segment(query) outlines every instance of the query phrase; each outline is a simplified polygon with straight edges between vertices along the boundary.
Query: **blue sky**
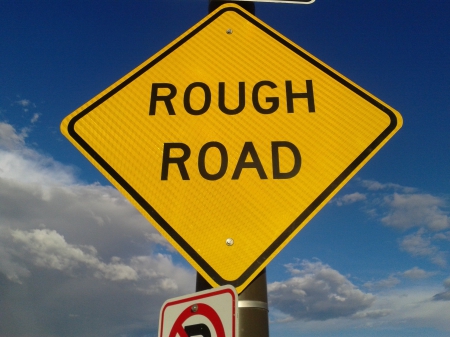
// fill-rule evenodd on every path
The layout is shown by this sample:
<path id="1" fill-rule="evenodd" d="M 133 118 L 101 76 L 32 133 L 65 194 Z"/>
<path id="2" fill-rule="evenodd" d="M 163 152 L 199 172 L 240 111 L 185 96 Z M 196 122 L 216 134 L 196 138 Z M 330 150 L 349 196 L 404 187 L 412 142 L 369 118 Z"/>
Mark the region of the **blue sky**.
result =
<path id="1" fill-rule="evenodd" d="M 207 0 L 97 1 L 60 2 L 50 1 L 3 1 L 0 5 L 0 310 L 0 336 L 156 336 L 159 308 L 166 299 L 194 291 L 195 272 L 77 150 L 60 134 L 59 126 L 63 118 L 164 47 L 207 15 Z M 448 314 L 450 307 L 450 198 L 450 138 L 447 133 L 450 125 L 449 2 L 397 1 L 316 0 L 312 5 L 256 3 L 256 16 L 279 32 L 401 113 L 404 120 L 404 126 L 267 267 L 272 336 L 448 336 L 450 329 Z"/>

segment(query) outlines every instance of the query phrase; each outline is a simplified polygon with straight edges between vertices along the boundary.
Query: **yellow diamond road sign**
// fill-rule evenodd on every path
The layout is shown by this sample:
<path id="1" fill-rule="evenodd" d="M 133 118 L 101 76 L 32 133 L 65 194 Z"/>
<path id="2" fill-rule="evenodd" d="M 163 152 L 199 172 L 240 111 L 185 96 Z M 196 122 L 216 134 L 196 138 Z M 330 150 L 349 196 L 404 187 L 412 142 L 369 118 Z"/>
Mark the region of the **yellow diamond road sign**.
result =
<path id="1" fill-rule="evenodd" d="M 212 13 L 168 46 L 64 119 L 61 128 L 64 134 L 141 212 L 212 285 L 232 284 L 240 292 L 338 191 L 387 141 L 401 127 L 402 119 L 397 112 L 332 69 L 248 13 L 234 5 L 225 5 Z"/>

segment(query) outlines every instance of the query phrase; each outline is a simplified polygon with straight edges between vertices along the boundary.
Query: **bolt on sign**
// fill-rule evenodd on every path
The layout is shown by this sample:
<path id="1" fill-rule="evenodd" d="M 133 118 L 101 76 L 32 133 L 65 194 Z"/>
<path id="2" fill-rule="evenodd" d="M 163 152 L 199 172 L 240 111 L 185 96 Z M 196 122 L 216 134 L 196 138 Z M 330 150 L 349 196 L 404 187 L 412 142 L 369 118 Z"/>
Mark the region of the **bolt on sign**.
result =
<path id="1" fill-rule="evenodd" d="M 139 210 L 196 269 L 213 286 L 232 284 L 240 293 L 264 267 L 391 137 L 403 125 L 400 114 L 238 6 L 228 4 L 217 9 L 165 48 L 64 119 L 61 126 L 62 132 Z"/>

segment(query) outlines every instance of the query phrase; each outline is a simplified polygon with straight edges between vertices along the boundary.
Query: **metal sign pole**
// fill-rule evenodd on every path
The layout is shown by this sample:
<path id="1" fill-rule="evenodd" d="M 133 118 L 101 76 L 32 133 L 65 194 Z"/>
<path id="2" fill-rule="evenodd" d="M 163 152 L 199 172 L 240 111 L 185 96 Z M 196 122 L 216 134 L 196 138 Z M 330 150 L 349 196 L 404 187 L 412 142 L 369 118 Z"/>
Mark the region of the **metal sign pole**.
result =
<path id="1" fill-rule="evenodd" d="M 266 269 L 264 269 L 249 285 L 245 290 L 238 295 L 238 312 L 239 332 L 238 336 L 243 337 L 269 337 L 268 303 L 267 296 L 267 290 Z"/>
<path id="2" fill-rule="evenodd" d="M 269 328 L 268 309 L 267 290 L 266 269 L 263 270 L 238 296 L 238 324 L 239 328 L 238 337 L 269 337 Z M 204 278 L 197 272 L 196 287 L 196 291 L 200 291 L 210 289 L 212 288 Z"/>

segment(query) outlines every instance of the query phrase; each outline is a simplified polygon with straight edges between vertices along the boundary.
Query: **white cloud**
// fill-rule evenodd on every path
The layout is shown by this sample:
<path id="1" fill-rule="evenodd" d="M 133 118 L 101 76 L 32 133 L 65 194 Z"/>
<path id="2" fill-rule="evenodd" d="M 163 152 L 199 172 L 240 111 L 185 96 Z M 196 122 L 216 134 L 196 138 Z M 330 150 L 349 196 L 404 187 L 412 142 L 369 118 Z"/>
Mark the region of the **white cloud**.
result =
<path id="1" fill-rule="evenodd" d="M 446 206 L 446 202 L 442 199 L 428 194 L 398 194 L 396 193 L 392 196 L 385 198 L 386 205 L 389 207 L 389 214 L 382 219 L 382 222 L 386 225 L 391 226 L 402 230 L 406 230 L 415 227 L 425 227 L 436 232 L 450 227 L 450 221 L 447 213 L 441 209 Z"/>
<path id="2" fill-rule="evenodd" d="M 63 165 L 55 161 L 51 158 L 43 156 L 36 152 L 27 148 L 21 148 L 13 151 L 3 150 L 0 147 L 0 177 L 5 182 L 10 182 L 17 185 L 28 186 L 33 186 L 33 188 L 56 186 L 61 187 L 75 185 L 76 183 L 72 168 Z"/>
<path id="3" fill-rule="evenodd" d="M 30 108 L 35 108 L 36 106 L 37 105 L 33 103 L 28 99 L 20 99 L 18 100 L 13 102 L 13 106 L 14 105 L 20 106 L 23 110 L 24 112 L 28 112 Z"/>
<path id="4" fill-rule="evenodd" d="M 387 326 L 396 327 L 401 326 L 408 327 L 428 327 L 437 329 L 450 331 L 450 323 L 448 319 L 448 314 L 449 306 L 445 303 L 438 303 L 432 299 L 436 289 L 431 286 L 426 287 L 414 287 L 395 290 L 378 295 L 376 301 L 373 306 L 373 310 L 390 310 L 390 314 L 383 318 L 377 320 L 378 326 Z"/>
<path id="5" fill-rule="evenodd" d="M 433 237 L 433 239 L 440 240 L 445 240 L 450 241 L 450 231 L 446 231 L 448 232 L 438 233 L 436 233 Z"/>
<path id="6" fill-rule="evenodd" d="M 26 267 L 19 263 L 15 262 L 12 256 L 13 252 L 10 248 L 3 244 L 1 238 L 7 237 L 8 230 L 3 227 L 0 227 L 0 242 L 3 245 L 0 245 L 0 275 L 3 273 L 10 281 L 21 284 L 22 282 L 21 280 L 30 276 L 30 271 Z"/>
<path id="7" fill-rule="evenodd" d="M 18 134 L 12 125 L 5 123 L 0 122 L 0 149 L 11 150 L 17 149 L 23 147 L 25 143 L 25 134 Z"/>
<path id="8" fill-rule="evenodd" d="M 391 183 L 381 183 L 376 181 L 370 180 L 360 180 L 360 184 L 364 187 L 370 191 L 392 190 L 402 191 L 404 193 L 412 193 L 416 191 L 417 189 L 410 187 L 400 186 L 402 185 Z"/>
<path id="9" fill-rule="evenodd" d="M 77 245 L 72 245 L 67 243 L 62 235 L 53 230 L 43 229 L 35 229 L 31 231 L 11 230 L 10 238 L 16 247 L 15 254 L 21 258 L 21 260 L 29 261 L 36 266 L 45 268 L 58 270 L 72 274 L 79 268 L 86 267 L 93 270 L 94 276 L 107 279 L 114 281 L 127 280 L 137 280 L 137 272 L 132 268 L 122 263 L 119 263 L 117 259 L 112 258 L 113 262 L 107 264 L 99 260 L 97 252 L 93 246 Z"/>
<path id="10" fill-rule="evenodd" d="M 148 240 L 148 241 L 162 246 L 168 251 L 172 252 L 176 252 L 175 248 L 160 234 L 158 233 L 146 233 L 145 236 Z"/>
<path id="11" fill-rule="evenodd" d="M 27 107 L 31 105 L 32 105 L 31 101 L 27 99 L 21 99 L 17 101 L 15 101 L 15 105 L 16 104 L 23 107 Z"/>
<path id="12" fill-rule="evenodd" d="M 386 279 L 380 280 L 375 282 L 371 281 L 364 283 L 364 287 L 365 287 L 370 290 L 379 290 L 383 289 L 392 288 L 399 284 L 401 281 L 397 278 L 392 275 Z"/>
<path id="13" fill-rule="evenodd" d="M 438 248 L 432 245 L 430 239 L 423 236 L 425 230 L 419 230 L 418 232 L 406 236 L 401 240 L 400 245 L 403 250 L 415 256 L 428 256 L 436 254 Z"/>
<path id="14" fill-rule="evenodd" d="M 405 236 L 400 242 L 400 248 L 413 256 L 427 257 L 435 264 L 442 267 L 445 267 L 447 263 L 446 258 L 446 253 L 439 250 L 437 246 L 433 245 L 430 237 L 425 237 L 425 229 L 421 229 L 415 233 Z"/>
<path id="15" fill-rule="evenodd" d="M 32 124 L 35 124 L 38 120 L 40 116 L 40 114 L 36 113 L 34 113 L 33 116 L 30 121 Z"/>
<path id="16" fill-rule="evenodd" d="M 421 279 L 425 279 L 435 275 L 437 274 L 434 272 L 428 272 L 424 270 L 417 267 L 415 267 L 398 274 L 406 278 L 411 279 L 417 280 Z"/>
<path id="17" fill-rule="evenodd" d="M 286 266 L 293 276 L 293 277 L 285 281 L 268 284 L 269 304 L 279 311 L 288 314 L 298 320 L 326 320 L 341 317 L 348 317 L 371 306 L 375 298 L 373 295 L 363 292 L 356 287 L 344 276 L 327 265 L 317 262 L 304 261 L 298 264 L 290 264 Z M 299 265 L 301 269 L 297 268 Z"/>
<path id="18" fill-rule="evenodd" d="M 288 320 L 289 316 L 285 314 L 284 321 L 282 315 L 275 316 L 278 320 L 273 320 L 271 328 L 275 335 L 328 336 L 338 336 L 343 335 L 351 331 L 350 336 L 380 335 L 378 336 L 393 335 L 399 331 L 413 329 L 432 329 L 436 331 L 450 331 L 450 322 L 448 315 L 450 308 L 450 302 L 433 298 L 434 294 L 438 293 L 439 288 L 434 286 L 395 288 L 384 291 L 377 295 L 376 299 L 369 308 L 357 312 L 350 316 L 321 321 Z"/>
<path id="19" fill-rule="evenodd" d="M 38 334 L 44 336 L 118 336 L 138 330 L 145 334 L 156 334 L 159 309 L 165 299 L 192 292 L 195 286 L 195 274 L 191 268 L 175 264 L 167 248 L 168 244 L 156 231 L 118 191 L 109 186 L 81 184 L 74 176 L 72 168 L 63 165 L 26 147 L 25 134 L 19 134 L 10 124 L 0 123 L 0 293 L 2 297 L 0 304 L 1 319 L 0 336 L 15 336 L 19 330 L 22 335 Z"/>
<path id="20" fill-rule="evenodd" d="M 27 186 L 35 188 L 54 186 L 64 186 L 77 184 L 76 183 L 72 168 L 57 162 L 50 157 L 42 155 L 26 146 L 25 143 L 28 131 L 24 129 L 19 133 L 9 124 L 0 122 L 0 177 L 5 183 L 10 182 L 17 185 Z"/>
<path id="21" fill-rule="evenodd" d="M 384 309 L 380 310 L 375 310 L 359 312 L 353 315 L 352 318 L 359 319 L 369 318 L 370 319 L 376 319 L 387 316 L 387 315 L 391 314 L 392 311 L 388 309 Z"/>
<path id="22" fill-rule="evenodd" d="M 341 206 L 351 204 L 359 201 L 363 201 L 367 199 L 366 195 L 358 192 L 356 192 L 354 193 L 345 195 L 341 197 L 336 199 L 336 201 L 335 201 L 338 206 Z"/>
<path id="23" fill-rule="evenodd" d="M 270 307 L 269 314 L 269 323 L 274 323 L 272 324 L 281 323 L 286 323 L 291 322 L 296 320 L 292 317 L 292 316 L 277 309 L 272 307 Z"/>
<path id="24" fill-rule="evenodd" d="M 386 226 L 403 231 L 419 228 L 417 232 L 404 236 L 398 240 L 400 249 L 415 257 L 424 257 L 433 263 L 443 268 L 447 265 L 448 245 L 445 241 L 450 241 L 450 235 L 448 229 L 450 225 L 450 218 L 448 214 L 449 204 L 447 199 L 429 194 L 418 193 L 416 189 L 390 183 L 385 184 L 369 180 L 359 180 L 359 183 L 367 189 L 368 193 L 364 194 L 356 192 L 347 195 L 348 199 L 337 199 L 336 204 L 341 205 L 365 197 L 364 209 L 371 218 L 378 219 Z M 399 275 L 405 277 L 419 277 L 418 270 L 412 270 L 409 274 Z M 366 285 L 372 289 L 383 284 L 369 281 Z M 424 278 L 429 274 L 421 274 Z M 438 246 L 437 240 L 441 241 Z"/>

